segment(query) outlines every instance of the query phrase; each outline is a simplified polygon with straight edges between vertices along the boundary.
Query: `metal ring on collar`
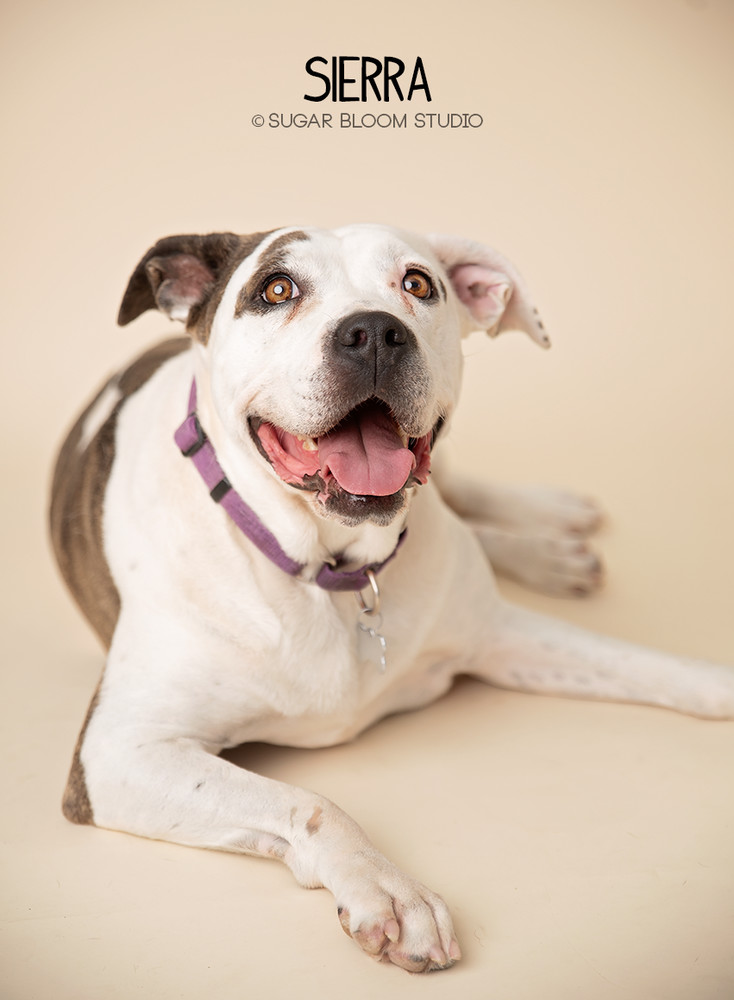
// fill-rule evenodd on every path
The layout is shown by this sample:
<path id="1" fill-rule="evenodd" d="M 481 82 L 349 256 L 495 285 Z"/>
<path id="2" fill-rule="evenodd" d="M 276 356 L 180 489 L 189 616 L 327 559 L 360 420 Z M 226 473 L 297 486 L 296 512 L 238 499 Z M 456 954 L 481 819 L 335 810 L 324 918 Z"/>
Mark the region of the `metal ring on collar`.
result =
<path id="1" fill-rule="evenodd" d="M 371 606 L 366 602 L 361 591 L 354 592 L 359 605 L 361 614 L 370 615 L 376 615 L 380 613 L 381 597 L 379 587 L 374 571 L 368 568 L 364 570 L 369 582 L 373 597 L 373 601 Z"/>

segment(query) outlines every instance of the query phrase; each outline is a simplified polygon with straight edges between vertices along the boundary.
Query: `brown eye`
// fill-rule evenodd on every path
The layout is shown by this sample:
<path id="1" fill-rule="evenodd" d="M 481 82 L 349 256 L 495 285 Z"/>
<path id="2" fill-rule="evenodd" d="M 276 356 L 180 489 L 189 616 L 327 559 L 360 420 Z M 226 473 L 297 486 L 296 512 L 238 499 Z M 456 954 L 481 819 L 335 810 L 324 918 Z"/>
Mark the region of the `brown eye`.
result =
<path id="1" fill-rule="evenodd" d="M 286 275 L 276 275 L 268 280 L 263 289 L 262 294 L 262 298 L 267 302 L 271 304 L 278 304 L 298 297 L 300 294 L 299 290 L 294 281 Z"/>
<path id="2" fill-rule="evenodd" d="M 405 276 L 403 280 L 403 289 L 407 292 L 416 297 L 422 299 L 427 299 L 432 295 L 433 289 L 431 281 L 426 275 L 419 271 L 415 270 L 410 270 Z"/>

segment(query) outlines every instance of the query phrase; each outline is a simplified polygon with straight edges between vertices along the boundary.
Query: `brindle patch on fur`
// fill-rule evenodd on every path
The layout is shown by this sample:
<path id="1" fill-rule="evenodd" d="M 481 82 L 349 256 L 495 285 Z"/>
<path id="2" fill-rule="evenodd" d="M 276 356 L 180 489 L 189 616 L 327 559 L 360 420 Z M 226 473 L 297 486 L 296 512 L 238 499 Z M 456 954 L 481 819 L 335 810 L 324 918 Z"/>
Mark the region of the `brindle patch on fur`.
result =
<path id="1" fill-rule="evenodd" d="M 166 341 L 145 352 L 124 371 L 110 379 L 78 419 L 61 448 L 54 471 L 51 494 L 50 517 L 51 540 L 61 573 L 82 611 L 105 646 L 109 646 L 119 612 L 119 597 L 108 568 L 103 548 L 102 519 L 104 496 L 114 458 L 114 442 L 119 411 L 129 397 L 144 385 L 163 363 L 191 346 L 189 338 L 183 337 Z M 104 392 L 114 384 L 121 398 L 84 450 L 80 446 L 88 415 Z"/>
<path id="2" fill-rule="evenodd" d="M 88 724 L 98 704 L 100 685 L 98 685 L 87 711 L 84 723 L 77 739 L 74 753 L 65 791 L 62 800 L 62 811 L 67 820 L 76 824 L 85 825 L 94 825 L 93 811 L 88 795 L 83 765 L 81 761 L 81 748 Z"/>
<path id="3" fill-rule="evenodd" d="M 309 836 L 313 836 L 321 828 L 323 808 L 317 805 L 306 824 L 306 831 Z"/>

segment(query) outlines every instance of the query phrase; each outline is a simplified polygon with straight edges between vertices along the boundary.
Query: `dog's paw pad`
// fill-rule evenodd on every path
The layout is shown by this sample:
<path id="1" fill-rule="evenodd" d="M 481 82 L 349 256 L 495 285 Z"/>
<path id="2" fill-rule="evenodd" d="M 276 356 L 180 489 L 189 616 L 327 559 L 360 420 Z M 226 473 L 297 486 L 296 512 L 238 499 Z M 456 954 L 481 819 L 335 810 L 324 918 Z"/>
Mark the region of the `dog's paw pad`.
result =
<path id="1" fill-rule="evenodd" d="M 339 906 L 338 911 L 339 920 L 343 930 L 368 954 L 381 959 L 390 945 L 399 941 L 400 935 L 400 927 L 396 919 L 391 916 L 362 921 L 354 927 L 349 909 Z"/>

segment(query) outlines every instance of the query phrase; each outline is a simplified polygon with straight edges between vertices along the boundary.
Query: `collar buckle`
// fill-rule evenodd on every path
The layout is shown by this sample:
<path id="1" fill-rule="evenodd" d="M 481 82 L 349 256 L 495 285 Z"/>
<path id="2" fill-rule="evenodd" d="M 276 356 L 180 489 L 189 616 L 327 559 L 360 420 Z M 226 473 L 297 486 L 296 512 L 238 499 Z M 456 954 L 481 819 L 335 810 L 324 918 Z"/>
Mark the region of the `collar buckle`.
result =
<path id="1" fill-rule="evenodd" d="M 185 424 L 187 432 L 195 435 L 189 444 L 181 445 L 181 451 L 184 457 L 190 457 L 194 455 L 203 447 L 207 440 L 206 435 L 200 423 L 196 413 L 190 413 Z"/>

